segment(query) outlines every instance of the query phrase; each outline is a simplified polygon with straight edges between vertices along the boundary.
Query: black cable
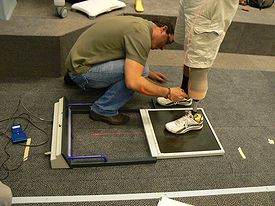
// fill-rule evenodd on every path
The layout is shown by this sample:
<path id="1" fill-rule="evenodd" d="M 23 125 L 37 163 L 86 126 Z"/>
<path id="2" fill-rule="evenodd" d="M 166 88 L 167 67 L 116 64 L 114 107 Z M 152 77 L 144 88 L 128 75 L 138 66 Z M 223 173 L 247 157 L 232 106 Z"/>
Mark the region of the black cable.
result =
<path id="1" fill-rule="evenodd" d="M 26 145 L 18 144 L 22 146 L 32 147 L 36 147 L 41 146 L 45 144 L 49 141 L 49 138 L 47 132 L 34 124 L 30 119 L 26 119 L 25 117 L 19 117 L 19 116 L 16 118 L 20 118 L 28 121 L 28 123 L 40 131 L 46 135 L 47 139 L 43 142 L 36 145 Z"/>
<path id="2" fill-rule="evenodd" d="M 8 120 L 9 120 L 11 121 L 11 120 L 15 114 L 16 114 L 19 109 L 19 107 L 21 103 L 20 99 L 18 103 L 18 104 L 15 111 L 14 111 L 12 115 Z M 10 122 L 8 121 L 8 123 L 5 131 L 3 132 L 5 133 L 9 130 L 10 126 Z"/>
<path id="3" fill-rule="evenodd" d="M 7 179 L 10 173 L 10 172 L 14 171 L 18 169 L 23 165 L 24 161 L 23 159 L 16 167 L 11 169 L 6 166 L 6 162 L 10 159 L 11 156 L 7 150 L 8 146 L 10 143 L 12 138 L 5 133 L 4 132 L 0 132 L 0 135 L 2 135 L 8 139 L 8 141 L 4 147 L 4 151 L 7 156 L 6 158 L 0 166 L 0 171 L 2 167 L 2 169 L 8 173 L 3 177 L 0 177 L 0 180 L 4 180 Z M 45 130 L 42 129 L 36 125 L 29 119 L 25 117 L 22 117 L 22 115 L 26 115 L 26 113 L 23 113 L 18 116 L 12 118 L 9 120 L 13 120 L 13 124 L 14 123 L 16 119 L 22 119 L 26 121 L 27 121 L 27 125 L 25 128 L 25 129 L 27 128 L 29 124 L 45 134 L 47 138 L 44 142 L 34 145 L 30 145 L 22 144 L 18 143 L 17 145 L 27 147 L 37 147 L 41 146 L 45 144 L 49 141 L 48 135 Z"/>
<path id="4" fill-rule="evenodd" d="M 4 147 L 4 151 L 7 156 L 6 158 L 0 166 L 0 170 L 2 167 L 5 172 L 6 170 L 6 175 L 4 177 L 0 177 L 0 180 L 6 180 L 4 179 L 8 178 L 10 171 L 14 171 L 21 167 L 23 165 L 23 161 L 21 161 L 19 165 L 16 167 L 12 169 L 10 169 L 5 165 L 8 160 L 9 160 L 11 156 L 8 152 L 7 150 L 9 143 L 10 145 L 11 139 L 8 135 L 7 135 L 1 132 L 1 134 L 5 136 L 9 139 L 7 143 L 6 143 Z"/>
<path id="5" fill-rule="evenodd" d="M 52 122 L 51 120 L 46 120 L 38 117 L 30 113 L 20 100 L 19 101 L 15 110 L 9 118 L 7 118 L 0 120 L 0 123 L 3 122 L 7 121 L 7 125 L 5 131 L 3 132 L 0 131 L 0 136 L 3 136 L 8 139 L 8 141 L 5 145 L 4 147 L 4 151 L 7 156 L 0 166 L 0 171 L 2 169 L 7 172 L 5 176 L 4 177 L 0 177 L 0 180 L 4 180 L 8 178 L 10 172 L 15 171 L 20 168 L 23 164 L 24 162 L 24 158 L 16 167 L 12 168 L 8 168 L 6 164 L 10 158 L 11 156 L 7 150 L 8 146 L 11 142 L 12 138 L 8 135 L 7 136 L 7 132 L 11 126 L 12 125 L 16 125 L 16 122 L 19 118 L 19 120 L 23 120 L 27 122 L 23 130 L 24 132 L 28 129 L 30 125 L 34 127 L 40 131 L 40 132 L 44 133 L 47 138 L 44 142 L 34 145 L 27 145 L 22 143 L 18 143 L 17 145 L 27 147 L 38 147 L 44 145 L 50 140 L 46 131 L 39 127 L 31 120 L 31 116 L 37 118 L 41 121 Z M 15 116 L 19 109 L 20 104 L 22 104 L 23 108 L 29 113 L 22 113 L 17 116 Z"/>
<path id="6" fill-rule="evenodd" d="M 14 119 L 22 119 L 28 122 L 27 126 L 23 130 L 25 133 L 25 129 L 28 127 L 29 123 L 31 125 L 46 135 L 47 139 L 43 142 L 36 145 L 24 145 L 19 143 L 18 145 L 23 146 L 32 147 L 36 147 L 41 146 L 45 144 L 49 141 L 49 138 L 47 132 L 36 125 L 29 119 L 25 118 L 26 117 L 21 117 L 22 114 L 25 114 L 23 113 L 21 114 L 20 115 L 13 118 Z"/>
<path id="7" fill-rule="evenodd" d="M 40 121 L 53 122 L 53 120 L 49 120 L 39 117 L 35 115 L 27 109 L 25 105 L 24 106 L 23 101 L 19 101 L 21 102 L 21 105 L 28 113 L 29 114 L 33 117 L 34 117 L 40 120 Z"/>
<path id="8" fill-rule="evenodd" d="M 0 131 L 0 135 L 2 135 L 8 139 L 8 141 L 5 145 L 4 147 L 4 151 L 7 156 L 6 158 L 0 166 L 0 171 L 2 167 L 7 173 L 5 176 L 0 178 L 0 180 L 6 180 L 4 179 L 8 178 L 10 170 L 9 172 L 9 170 L 5 164 L 10 158 L 10 154 L 7 151 L 7 147 L 11 141 L 11 137 L 9 137 L 6 133 L 9 129 L 11 121 L 16 113 L 18 112 L 20 104 L 20 99 L 15 110 L 12 114 L 11 117 L 4 119 L 0 120 L 0 122 L 8 121 L 7 124 L 5 131 L 3 132 Z M 22 164 L 19 164 L 21 165 L 17 168 L 19 168 Z"/>
<path id="9" fill-rule="evenodd" d="M 21 114 L 13 118 L 13 125 L 17 125 L 19 123 L 15 123 L 16 119 L 19 119 L 21 116 L 26 115 L 28 119 L 29 120 L 30 120 L 30 115 L 26 113 L 21 113 Z M 25 131 L 28 127 L 29 125 L 29 121 L 28 120 L 27 124 L 24 129 L 21 130 Z"/>

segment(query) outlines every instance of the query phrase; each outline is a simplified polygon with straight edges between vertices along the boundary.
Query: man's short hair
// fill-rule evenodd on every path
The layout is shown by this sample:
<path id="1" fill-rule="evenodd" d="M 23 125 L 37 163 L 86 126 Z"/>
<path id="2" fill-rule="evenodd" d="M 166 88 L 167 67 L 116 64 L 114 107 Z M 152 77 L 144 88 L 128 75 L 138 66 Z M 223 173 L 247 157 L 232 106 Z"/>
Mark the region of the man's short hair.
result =
<path id="1" fill-rule="evenodd" d="M 174 25 L 171 20 L 171 19 L 167 17 L 163 17 L 159 16 L 159 17 L 153 20 L 152 21 L 159 27 L 167 26 L 168 27 L 167 32 L 167 34 L 174 34 Z"/>

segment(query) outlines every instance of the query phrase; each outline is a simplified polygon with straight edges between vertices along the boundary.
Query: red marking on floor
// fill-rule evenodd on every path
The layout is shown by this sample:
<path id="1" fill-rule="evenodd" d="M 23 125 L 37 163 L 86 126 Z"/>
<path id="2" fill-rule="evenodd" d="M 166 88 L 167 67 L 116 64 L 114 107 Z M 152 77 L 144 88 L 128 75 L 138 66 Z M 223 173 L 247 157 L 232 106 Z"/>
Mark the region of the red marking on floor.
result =
<path id="1" fill-rule="evenodd" d="M 112 135 L 132 135 L 141 134 L 145 134 L 142 132 L 101 132 L 99 133 L 92 133 L 92 136 L 97 136 Z"/>

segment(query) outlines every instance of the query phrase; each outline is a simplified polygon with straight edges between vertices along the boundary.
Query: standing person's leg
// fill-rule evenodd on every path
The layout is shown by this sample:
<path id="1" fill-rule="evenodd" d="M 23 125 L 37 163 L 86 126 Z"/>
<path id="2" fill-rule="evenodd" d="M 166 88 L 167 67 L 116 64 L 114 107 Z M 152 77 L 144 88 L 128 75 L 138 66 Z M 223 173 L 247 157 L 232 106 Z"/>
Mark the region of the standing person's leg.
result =
<path id="1" fill-rule="evenodd" d="M 184 65 L 183 70 L 183 75 L 182 79 L 181 88 L 183 89 L 186 94 L 188 94 L 188 90 L 189 76 L 190 70 L 189 72 L 190 68 L 188 66 Z"/>
<path id="2" fill-rule="evenodd" d="M 165 126 L 168 131 L 172 133 L 179 134 L 183 134 L 189 131 L 194 130 L 198 130 L 202 129 L 203 125 L 203 116 L 199 113 L 197 111 L 198 104 L 200 100 L 204 99 L 207 93 L 208 85 L 208 75 L 209 69 L 204 69 L 190 68 L 189 74 L 188 87 L 188 92 L 189 96 L 193 98 L 192 110 L 191 111 L 187 111 L 185 115 L 178 119 L 174 121 L 167 123 Z"/>
<path id="3" fill-rule="evenodd" d="M 185 2 L 182 0 L 179 3 L 179 7 L 178 14 L 175 27 L 175 42 L 186 47 L 185 43 L 186 35 L 186 30 L 185 11 Z M 185 106 L 187 107 L 192 105 L 192 99 L 190 98 L 186 99 L 186 98 L 181 100 L 177 102 L 172 101 L 167 98 L 162 97 L 158 97 L 157 99 L 157 103 L 163 106 L 167 107 L 176 105 Z M 187 95 L 188 93 L 189 71 L 190 70 L 188 66 L 184 65 L 183 68 L 183 73 L 181 87 L 184 91 Z"/>
<path id="4" fill-rule="evenodd" d="M 0 206 L 10 206 L 12 202 L 12 194 L 11 190 L 8 186 L 4 184 L 0 181 Z"/>
<path id="5" fill-rule="evenodd" d="M 192 112 L 189 112 L 184 116 L 177 120 L 170 122 L 165 125 L 167 130 L 173 133 L 182 134 L 191 130 L 197 130 L 203 128 L 203 118 L 197 111 L 198 102 L 206 97 L 208 86 L 208 76 L 209 69 L 212 65 L 216 57 L 221 43 L 238 7 L 238 0 L 228 1 L 204 0 L 205 1 L 197 0 L 191 1 L 185 0 L 181 0 L 181 4 L 185 20 L 185 33 L 180 36 L 180 33 L 175 32 L 175 41 L 180 40 L 184 41 L 185 53 L 184 62 L 184 66 L 189 68 L 189 79 L 183 77 L 183 81 L 182 85 L 187 84 L 184 81 L 188 81 L 188 95 L 194 100 Z M 185 39 L 182 39 L 183 35 Z"/>
<path id="6" fill-rule="evenodd" d="M 189 81 L 188 88 L 188 93 L 193 100 L 193 113 L 194 115 L 197 111 L 198 102 L 201 100 L 203 100 L 206 96 L 208 88 L 208 72 L 211 70 L 207 68 L 202 69 L 202 68 L 199 69 L 195 68 L 191 68 L 190 71 Z"/>

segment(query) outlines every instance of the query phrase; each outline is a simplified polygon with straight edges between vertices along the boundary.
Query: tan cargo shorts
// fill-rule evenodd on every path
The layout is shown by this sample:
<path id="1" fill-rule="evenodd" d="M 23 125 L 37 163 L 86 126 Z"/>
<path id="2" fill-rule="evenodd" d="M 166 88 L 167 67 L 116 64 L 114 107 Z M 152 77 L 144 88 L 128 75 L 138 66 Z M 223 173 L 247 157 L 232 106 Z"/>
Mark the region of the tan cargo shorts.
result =
<path id="1" fill-rule="evenodd" d="M 175 42 L 184 45 L 185 54 L 184 59 L 184 65 L 190 67 L 190 80 L 191 86 L 189 89 L 196 88 L 201 92 L 195 91 L 196 97 L 201 99 L 205 97 L 207 90 L 207 76 L 208 70 L 213 64 L 219 50 L 220 45 L 224 38 L 226 32 L 237 10 L 239 1 L 237 0 L 180 0 L 179 9 L 175 30 Z M 196 69 L 196 75 L 191 75 L 193 68 Z M 197 77 L 201 73 L 197 70 L 202 68 L 202 77 Z M 189 94 L 192 98 L 192 91 L 188 91 Z M 198 78 L 192 78 L 195 76 Z"/>

